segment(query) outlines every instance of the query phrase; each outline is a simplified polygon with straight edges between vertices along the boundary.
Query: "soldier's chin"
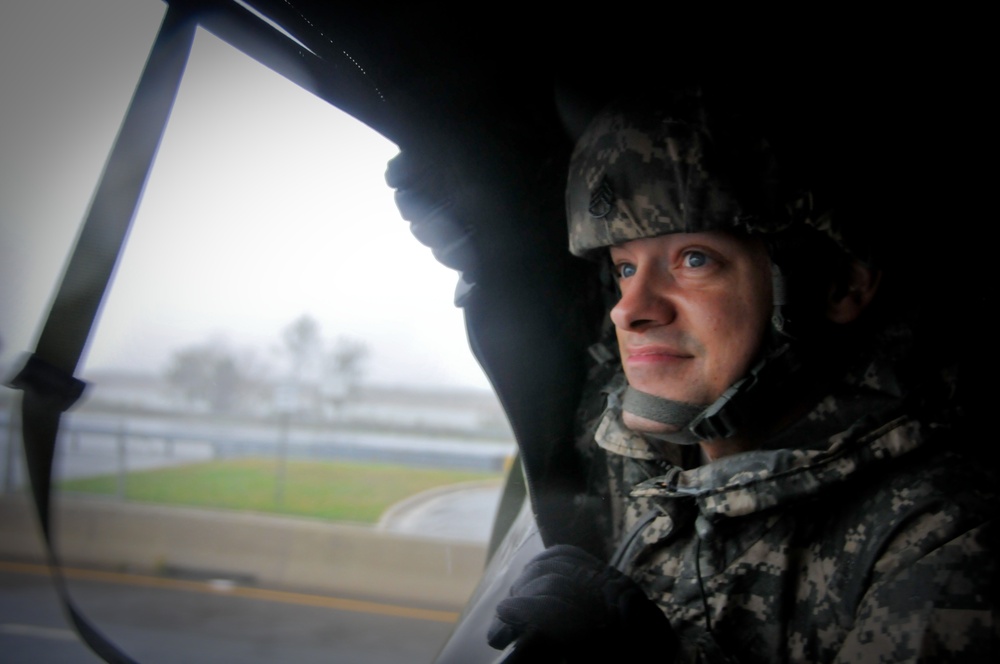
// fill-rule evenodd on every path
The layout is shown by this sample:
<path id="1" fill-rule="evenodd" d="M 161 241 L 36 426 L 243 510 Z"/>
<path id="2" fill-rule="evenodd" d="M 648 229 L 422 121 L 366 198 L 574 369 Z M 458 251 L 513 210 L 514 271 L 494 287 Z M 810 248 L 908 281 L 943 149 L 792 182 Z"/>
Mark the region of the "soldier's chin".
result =
<path id="1" fill-rule="evenodd" d="M 622 411 L 622 421 L 625 426 L 631 430 L 642 433 L 657 434 L 662 434 L 675 433 L 679 428 L 678 426 L 663 423 L 643 417 L 627 411 Z"/>

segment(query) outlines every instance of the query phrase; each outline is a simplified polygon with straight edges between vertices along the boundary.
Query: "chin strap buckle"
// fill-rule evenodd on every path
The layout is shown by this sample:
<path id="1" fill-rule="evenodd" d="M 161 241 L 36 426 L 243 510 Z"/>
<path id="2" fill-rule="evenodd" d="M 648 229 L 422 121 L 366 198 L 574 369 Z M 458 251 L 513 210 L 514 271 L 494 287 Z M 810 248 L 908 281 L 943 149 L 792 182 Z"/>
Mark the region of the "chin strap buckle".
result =
<path id="1" fill-rule="evenodd" d="M 739 429 L 738 423 L 731 416 L 730 409 L 724 407 L 738 394 L 741 387 L 747 379 L 743 379 L 729 388 L 722 396 L 698 415 L 687 428 L 699 441 L 733 437 Z"/>
<path id="2" fill-rule="evenodd" d="M 745 377 L 733 384 L 714 402 L 706 408 L 688 425 L 687 429 L 700 440 L 709 440 L 732 437 L 740 431 L 745 421 L 745 414 L 752 412 L 760 412 L 758 401 L 759 396 L 754 388 L 768 381 L 774 381 L 776 376 L 784 377 L 794 370 L 795 362 L 794 354 L 789 352 L 790 345 L 786 343 L 767 355 L 754 365 Z"/>

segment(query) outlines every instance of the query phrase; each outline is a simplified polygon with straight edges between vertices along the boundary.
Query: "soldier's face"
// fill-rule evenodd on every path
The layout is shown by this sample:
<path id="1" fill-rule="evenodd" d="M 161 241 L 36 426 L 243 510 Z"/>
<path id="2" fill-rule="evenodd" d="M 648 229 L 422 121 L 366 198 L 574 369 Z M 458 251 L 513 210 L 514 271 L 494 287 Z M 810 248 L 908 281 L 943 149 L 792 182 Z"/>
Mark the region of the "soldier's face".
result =
<path id="1" fill-rule="evenodd" d="M 668 235 L 631 241 L 610 249 L 622 296 L 610 314 L 616 328 L 624 371 L 632 387 L 655 396 L 697 405 L 709 405 L 748 370 L 760 350 L 771 315 L 772 291 L 769 257 L 761 241 L 719 232 Z"/>

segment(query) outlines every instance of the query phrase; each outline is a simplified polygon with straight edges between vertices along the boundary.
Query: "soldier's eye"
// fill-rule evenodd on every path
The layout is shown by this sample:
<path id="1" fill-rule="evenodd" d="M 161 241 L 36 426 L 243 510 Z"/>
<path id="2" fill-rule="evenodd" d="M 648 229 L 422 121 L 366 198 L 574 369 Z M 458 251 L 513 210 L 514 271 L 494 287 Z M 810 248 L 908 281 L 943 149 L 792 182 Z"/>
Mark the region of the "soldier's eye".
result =
<path id="1" fill-rule="evenodd" d="M 629 263 L 623 263 L 615 266 L 616 276 L 620 279 L 632 277 L 636 272 L 636 267 Z"/>
<path id="2" fill-rule="evenodd" d="M 692 250 L 685 253 L 683 257 L 683 263 L 685 267 L 696 268 L 703 267 L 708 264 L 711 260 L 708 255 L 703 252 L 695 250 Z"/>

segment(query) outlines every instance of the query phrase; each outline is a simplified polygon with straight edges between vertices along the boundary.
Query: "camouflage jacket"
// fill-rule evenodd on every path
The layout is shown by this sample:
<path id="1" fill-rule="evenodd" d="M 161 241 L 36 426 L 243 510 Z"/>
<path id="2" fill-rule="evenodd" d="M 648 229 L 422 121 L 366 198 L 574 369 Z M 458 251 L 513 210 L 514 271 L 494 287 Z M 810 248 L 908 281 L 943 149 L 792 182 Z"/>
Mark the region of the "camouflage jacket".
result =
<path id="1" fill-rule="evenodd" d="M 648 440 L 622 426 L 616 391 L 625 382 L 619 377 L 610 384 L 609 403 L 594 436 L 607 459 L 607 487 L 617 550 L 611 561 L 639 583 L 664 612 L 684 644 L 678 662 L 857 662 L 998 661 L 997 566 L 998 539 L 996 477 L 954 450 L 958 432 L 942 422 L 916 416 L 893 389 L 871 389 L 878 382 L 868 375 L 846 380 L 804 418 L 764 448 L 700 465 L 690 455 L 698 450 Z"/>

